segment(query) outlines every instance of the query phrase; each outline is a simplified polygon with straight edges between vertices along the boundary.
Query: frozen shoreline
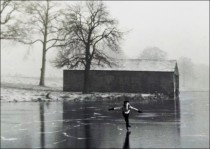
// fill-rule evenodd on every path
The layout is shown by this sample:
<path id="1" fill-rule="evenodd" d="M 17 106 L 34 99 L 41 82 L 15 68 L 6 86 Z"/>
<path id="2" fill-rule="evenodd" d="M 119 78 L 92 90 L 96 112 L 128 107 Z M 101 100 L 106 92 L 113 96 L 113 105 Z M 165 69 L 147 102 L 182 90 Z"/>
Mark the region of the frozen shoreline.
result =
<path id="1" fill-rule="evenodd" d="M 43 87 L 32 85 L 26 85 L 22 86 L 15 84 L 8 84 L 2 83 L 1 86 L 1 102 L 56 102 L 71 101 L 75 102 L 90 101 L 117 101 L 115 102 L 127 100 L 134 101 L 142 101 L 149 100 L 147 101 L 156 100 L 153 95 L 144 94 L 130 93 L 97 93 L 83 94 L 80 92 L 63 92 L 61 89 L 49 87 Z"/>
<path id="2" fill-rule="evenodd" d="M 34 89 L 36 90 L 30 89 L 14 88 L 2 87 L 1 90 L 1 102 L 48 102 L 55 102 L 72 101 L 76 102 L 85 101 L 107 101 L 107 100 L 123 101 L 124 99 L 131 100 L 144 100 L 143 96 L 140 94 L 136 94 L 116 93 L 97 93 L 83 94 L 80 92 L 66 92 L 51 90 L 40 90 Z"/>

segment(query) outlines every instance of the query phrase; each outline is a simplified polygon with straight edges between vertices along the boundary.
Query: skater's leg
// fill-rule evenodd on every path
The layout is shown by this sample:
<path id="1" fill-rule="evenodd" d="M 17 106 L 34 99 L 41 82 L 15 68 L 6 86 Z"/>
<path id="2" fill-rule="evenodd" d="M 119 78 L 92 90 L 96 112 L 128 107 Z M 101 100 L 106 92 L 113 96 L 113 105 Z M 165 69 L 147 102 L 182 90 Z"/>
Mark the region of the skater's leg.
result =
<path id="1" fill-rule="evenodd" d="M 123 113 L 124 118 L 126 123 L 126 127 L 128 131 L 128 127 L 130 127 L 129 122 L 129 114 L 127 114 Z"/>
<path id="2" fill-rule="evenodd" d="M 129 114 L 127 114 L 127 126 L 130 127 L 131 127 L 129 123 Z"/>

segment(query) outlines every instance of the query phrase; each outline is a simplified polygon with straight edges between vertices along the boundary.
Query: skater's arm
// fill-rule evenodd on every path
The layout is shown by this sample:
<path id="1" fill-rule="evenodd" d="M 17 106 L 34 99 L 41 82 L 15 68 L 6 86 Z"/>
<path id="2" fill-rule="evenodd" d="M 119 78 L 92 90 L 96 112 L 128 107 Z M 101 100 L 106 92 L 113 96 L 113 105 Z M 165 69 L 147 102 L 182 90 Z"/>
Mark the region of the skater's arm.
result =
<path id="1" fill-rule="evenodd" d="M 134 107 L 130 106 L 131 109 L 137 111 L 138 111 L 138 109 Z"/>
<path id="2" fill-rule="evenodd" d="M 142 113 L 142 111 L 134 107 L 130 106 L 131 109 L 136 111 L 140 113 Z"/>
<path id="3" fill-rule="evenodd" d="M 112 108 L 107 109 L 109 110 L 119 110 L 123 108 L 121 107 L 114 107 Z"/>

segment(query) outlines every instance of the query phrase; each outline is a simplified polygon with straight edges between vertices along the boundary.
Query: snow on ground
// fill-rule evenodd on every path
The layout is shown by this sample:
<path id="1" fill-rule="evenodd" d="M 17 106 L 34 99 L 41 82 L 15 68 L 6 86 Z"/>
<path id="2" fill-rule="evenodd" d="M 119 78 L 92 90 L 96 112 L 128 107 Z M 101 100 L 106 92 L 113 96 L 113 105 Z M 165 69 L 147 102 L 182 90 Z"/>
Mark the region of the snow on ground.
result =
<path id="1" fill-rule="evenodd" d="M 62 89 L 62 79 L 60 78 L 51 79 L 47 78 L 46 81 L 46 87 L 42 87 L 38 86 L 39 80 L 39 78 L 21 77 L 2 77 L 1 80 L 1 101 L 4 102 L 20 102 L 18 101 L 27 102 L 31 101 L 35 102 L 44 101 L 48 102 L 63 101 L 73 101 L 77 102 L 84 101 L 100 101 L 109 100 L 122 101 L 126 99 L 129 100 L 136 100 L 153 99 L 152 96 L 150 96 L 143 94 L 119 93 L 99 93 L 83 94 L 80 92 L 63 92 Z"/>
<path id="2" fill-rule="evenodd" d="M 45 81 L 46 87 L 42 87 L 38 86 L 39 82 L 39 78 L 31 77 L 12 76 L 1 76 L 1 85 L 4 87 L 14 88 L 29 89 L 45 90 L 49 89 L 50 90 L 62 90 L 63 80 L 62 78 L 46 78 Z"/>
<path id="3" fill-rule="evenodd" d="M 77 102 L 84 101 L 98 101 L 111 100 L 122 101 L 125 99 L 139 100 L 143 99 L 141 95 L 142 94 L 132 94 L 112 93 L 97 93 L 87 94 L 83 94 L 80 92 L 71 92 L 53 91 L 55 90 L 50 91 L 49 89 L 45 90 L 43 90 L 43 87 L 41 90 L 35 89 L 37 90 L 29 89 L 31 90 L 15 88 L 4 87 L 4 85 L 1 89 L 1 101 L 6 102 L 15 102 L 22 101 L 27 102 L 31 101 L 35 102 L 44 101 L 48 102 L 63 101 L 73 101 Z"/>

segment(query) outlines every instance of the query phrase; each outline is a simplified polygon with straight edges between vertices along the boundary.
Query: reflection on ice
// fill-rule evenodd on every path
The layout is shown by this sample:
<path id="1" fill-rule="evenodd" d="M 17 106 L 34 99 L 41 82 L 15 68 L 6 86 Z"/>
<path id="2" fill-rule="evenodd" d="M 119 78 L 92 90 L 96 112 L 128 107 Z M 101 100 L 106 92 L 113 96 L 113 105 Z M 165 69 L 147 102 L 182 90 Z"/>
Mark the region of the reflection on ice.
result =
<path id="1" fill-rule="evenodd" d="M 79 140 L 86 139 L 88 138 L 84 138 L 72 136 L 66 133 L 66 132 L 62 133 L 64 134 L 64 136 L 71 138 L 78 139 Z"/>
<path id="2" fill-rule="evenodd" d="M 6 141 L 14 141 L 18 139 L 16 138 L 7 138 L 3 136 L 1 136 L 1 140 Z"/>
<path id="3" fill-rule="evenodd" d="M 117 129 L 121 131 L 124 130 L 118 126 Z"/>
<path id="4" fill-rule="evenodd" d="M 102 118 L 109 117 L 111 116 L 106 116 L 100 115 L 102 116 L 97 116 Z"/>
<path id="5" fill-rule="evenodd" d="M 62 130 L 54 131 L 50 131 L 38 132 L 41 133 L 46 134 L 59 133 L 64 131 L 63 128 Z"/>
<path id="6" fill-rule="evenodd" d="M 157 115 L 156 113 L 143 113 L 140 115 L 135 116 L 137 117 L 153 117 Z"/>
<path id="7" fill-rule="evenodd" d="M 129 142 L 130 138 L 129 139 L 130 135 L 130 132 L 127 132 L 126 135 L 123 147 L 123 149 L 130 149 L 130 140 Z"/>
<path id="8" fill-rule="evenodd" d="M 103 115 L 101 113 L 97 113 L 95 112 L 92 114 L 97 115 Z"/>

